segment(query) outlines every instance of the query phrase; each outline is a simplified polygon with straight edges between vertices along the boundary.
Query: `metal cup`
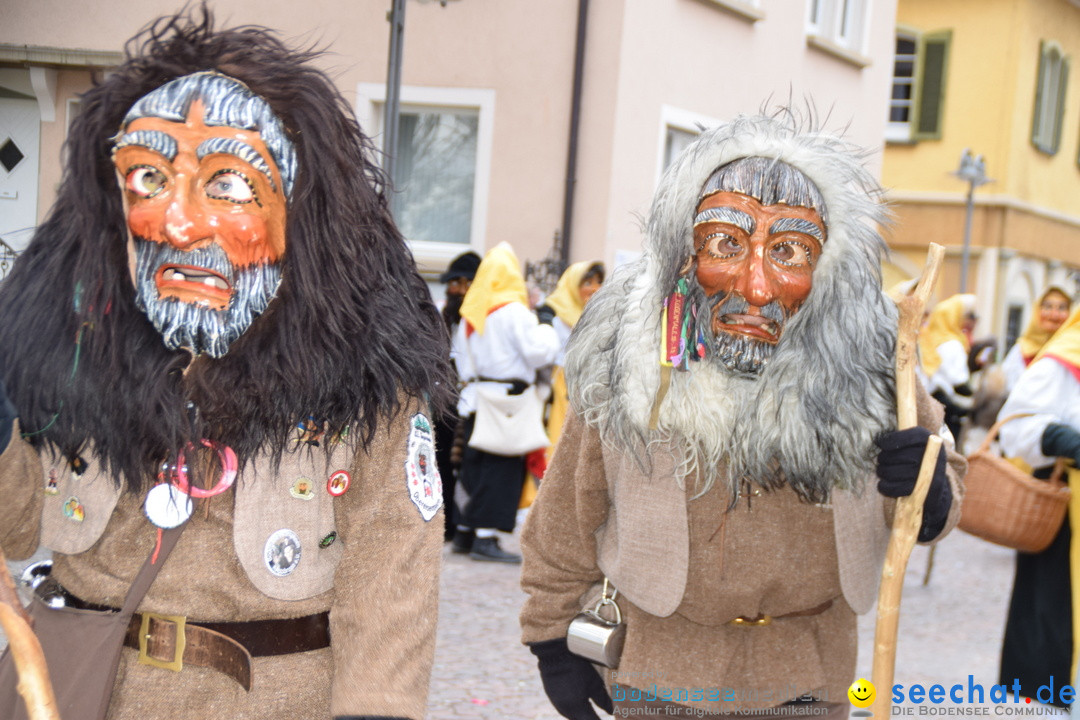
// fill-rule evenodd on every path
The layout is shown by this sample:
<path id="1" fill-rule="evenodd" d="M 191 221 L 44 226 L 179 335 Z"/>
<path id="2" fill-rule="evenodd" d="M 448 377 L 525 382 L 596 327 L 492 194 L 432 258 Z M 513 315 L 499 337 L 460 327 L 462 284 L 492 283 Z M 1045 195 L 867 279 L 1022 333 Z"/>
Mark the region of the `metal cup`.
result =
<path id="1" fill-rule="evenodd" d="M 621 612 L 615 601 L 617 590 L 608 596 L 608 582 L 606 578 L 603 593 L 595 608 L 580 612 L 570 623 L 567 634 L 567 646 L 570 651 L 597 664 L 613 669 L 618 667 L 625 639 L 626 627 L 622 621 Z M 613 620 L 606 619 L 600 612 L 605 606 L 610 607 L 615 615 Z"/>

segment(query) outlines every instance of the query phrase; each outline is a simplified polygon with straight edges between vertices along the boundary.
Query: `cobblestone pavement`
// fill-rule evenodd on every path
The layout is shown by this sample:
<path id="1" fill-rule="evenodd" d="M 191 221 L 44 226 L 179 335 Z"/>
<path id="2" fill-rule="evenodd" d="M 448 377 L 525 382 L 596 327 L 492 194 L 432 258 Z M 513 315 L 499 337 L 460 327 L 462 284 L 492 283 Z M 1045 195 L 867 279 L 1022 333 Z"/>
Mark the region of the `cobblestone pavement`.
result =
<path id="1" fill-rule="evenodd" d="M 454 720 L 496 718 L 500 720 L 560 720 L 544 696 L 533 657 L 519 642 L 518 613 L 524 598 L 518 584 L 519 566 L 476 562 L 465 556 L 451 554 L 445 546 L 438 639 L 427 720 Z M 971 681 L 988 689 L 997 682 L 997 665 L 1013 570 L 1013 553 L 956 531 L 937 546 L 928 585 L 921 584 L 931 555 L 926 547 L 916 547 L 908 566 L 903 595 L 895 683 L 951 686 Z M 871 613 L 859 619 L 860 639 L 857 675 L 870 679 L 875 615 Z M 507 550 L 517 550 L 516 538 L 503 538 Z M 990 708 L 989 716 L 1000 715 Z"/>

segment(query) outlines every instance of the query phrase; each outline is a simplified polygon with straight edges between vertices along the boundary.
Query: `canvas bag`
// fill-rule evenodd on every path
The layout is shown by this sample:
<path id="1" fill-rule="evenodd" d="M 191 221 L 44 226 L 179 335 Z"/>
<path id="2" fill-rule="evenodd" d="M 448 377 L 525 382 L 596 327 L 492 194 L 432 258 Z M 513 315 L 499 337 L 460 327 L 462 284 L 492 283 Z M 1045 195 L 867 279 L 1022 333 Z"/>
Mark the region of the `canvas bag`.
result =
<path id="1" fill-rule="evenodd" d="M 504 456 L 521 456 L 550 445 L 543 422 L 544 400 L 536 385 L 530 385 L 520 394 L 510 395 L 504 385 L 480 385 L 476 387 L 475 402 L 476 406 L 474 429 L 467 443 L 470 447 L 492 454 Z"/>
<path id="2" fill-rule="evenodd" d="M 63 720 L 103 720 L 107 713 L 119 664 L 121 651 L 131 618 L 178 539 L 185 525 L 163 532 L 156 564 L 152 564 L 153 553 L 147 559 L 128 592 L 123 608 L 118 612 L 85 610 L 67 607 L 51 608 L 34 593 L 29 609 L 34 629 L 45 656 L 60 715 Z M 0 718 L 7 720 L 27 720 L 28 714 L 24 703 L 16 688 L 18 677 L 9 647 L 0 657 Z"/>

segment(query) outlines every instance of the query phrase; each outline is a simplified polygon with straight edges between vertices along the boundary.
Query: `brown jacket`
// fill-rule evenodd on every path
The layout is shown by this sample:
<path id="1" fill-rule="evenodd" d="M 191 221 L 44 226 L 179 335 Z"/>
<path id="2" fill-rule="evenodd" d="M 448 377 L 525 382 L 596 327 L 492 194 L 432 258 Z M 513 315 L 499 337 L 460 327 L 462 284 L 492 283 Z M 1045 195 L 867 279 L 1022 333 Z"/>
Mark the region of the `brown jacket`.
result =
<path id="1" fill-rule="evenodd" d="M 802 503 L 790 489 L 751 495 L 729 512 L 727 488 L 715 487 L 699 499 L 679 487 L 668 455 L 658 448 L 649 474 L 601 443 L 598 433 L 572 414 L 523 531 L 523 586 L 530 596 L 522 612 L 523 642 L 535 642 L 565 636 L 567 625 L 605 574 L 620 591 L 620 602 L 627 625 L 627 640 L 618 672 L 608 674 L 614 693 L 626 686 L 647 690 L 652 686 L 687 691 L 678 701 L 715 712 L 775 705 L 808 692 L 822 699 L 843 700 L 855 663 L 855 612 L 867 612 L 874 604 L 892 504 L 880 495 L 870 480 L 861 496 L 837 491 L 828 507 Z M 955 500 L 946 527 L 946 533 L 959 518 L 964 459 L 950 451 L 950 479 Z M 941 409 L 923 394 L 920 404 L 920 425 L 935 430 L 941 426 Z M 776 616 L 768 627 L 750 628 L 728 625 L 734 617 Z"/>
<path id="2" fill-rule="evenodd" d="M 170 718 L 327 718 L 340 715 L 370 715 L 423 719 L 434 651 L 443 525 L 441 510 L 425 520 L 407 488 L 408 453 L 418 406 L 411 402 L 392 421 L 383 423 L 368 451 L 342 458 L 342 467 L 327 467 L 322 454 L 287 453 L 277 475 L 269 473 L 265 460 L 248 466 L 230 490 L 199 507 L 139 609 L 187 617 L 193 621 L 236 621 L 298 617 L 329 610 L 332 648 L 276 657 L 256 658 L 251 693 L 218 671 L 188 665 L 179 673 L 136 663 L 136 651 L 125 649 L 109 714 L 110 720 L 150 720 Z M 120 495 L 101 536 L 84 552 L 54 555 L 54 575 L 69 590 L 86 601 L 119 607 L 130 583 L 155 542 L 156 528 L 143 516 L 142 496 Z M 348 491 L 331 501 L 332 515 L 317 520 L 311 531 L 335 530 L 337 538 L 326 548 L 305 540 L 295 575 L 303 589 L 238 556 L 250 544 L 253 521 L 278 530 L 288 521 L 272 522 L 277 509 L 314 501 L 290 497 L 297 466 L 306 464 L 316 492 L 325 494 L 329 472 L 346 468 L 352 478 Z M 17 425 L 12 443 L 0 457 L 0 545 L 11 558 L 26 557 L 38 547 L 45 501 L 43 467 L 28 444 L 19 440 Z M 237 489 L 253 483 L 261 488 L 262 517 L 245 507 L 248 519 L 234 527 Z M 299 569 L 316 561 L 321 553 L 338 554 L 331 566 L 323 562 L 323 579 L 302 578 Z"/>

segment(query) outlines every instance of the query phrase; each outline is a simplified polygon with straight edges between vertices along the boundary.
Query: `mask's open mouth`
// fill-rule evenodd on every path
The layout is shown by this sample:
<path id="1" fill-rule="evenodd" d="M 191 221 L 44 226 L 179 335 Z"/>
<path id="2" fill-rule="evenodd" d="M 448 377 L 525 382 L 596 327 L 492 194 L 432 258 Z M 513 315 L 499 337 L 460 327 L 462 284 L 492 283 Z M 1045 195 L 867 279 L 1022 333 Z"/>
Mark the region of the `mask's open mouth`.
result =
<path id="1" fill-rule="evenodd" d="M 781 333 L 781 327 L 775 320 L 759 315 L 739 314 L 729 313 L 717 316 L 714 326 L 714 332 L 720 332 L 735 333 L 762 340 L 771 343 L 777 343 Z"/>
<path id="2" fill-rule="evenodd" d="M 166 264 L 159 267 L 155 275 L 155 284 L 162 299 L 173 298 L 183 302 L 201 305 L 217 310 L 222 310 L 226 308 L 232 295 L 232 288 L 228 280 L 220 274 L 209 269 L 186 265 Z"/>

